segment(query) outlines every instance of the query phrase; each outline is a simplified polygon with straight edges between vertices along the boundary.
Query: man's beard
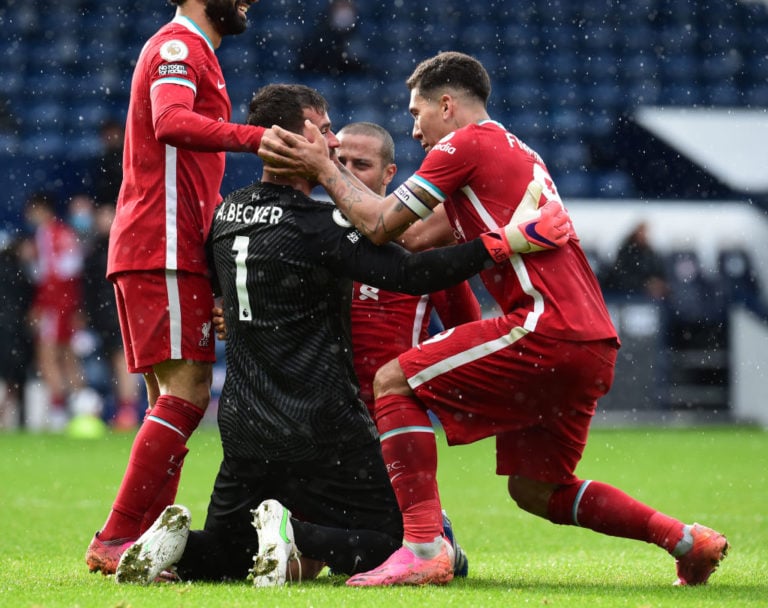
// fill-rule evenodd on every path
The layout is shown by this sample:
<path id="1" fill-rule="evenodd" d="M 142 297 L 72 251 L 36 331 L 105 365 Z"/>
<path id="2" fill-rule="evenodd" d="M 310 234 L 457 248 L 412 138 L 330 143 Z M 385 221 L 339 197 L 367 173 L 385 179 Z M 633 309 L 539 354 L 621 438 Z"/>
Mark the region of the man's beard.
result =
<path id="1" fill-rule="evenodd" d="M 207 0 L 205 10 L 206 14 L 219 34 L 223 36 L 230 35 L 237 35 L 243 33 L 247 27 L 247 19 L 238 12 L 238 2 L 231 3 L 231 0 Z"/>

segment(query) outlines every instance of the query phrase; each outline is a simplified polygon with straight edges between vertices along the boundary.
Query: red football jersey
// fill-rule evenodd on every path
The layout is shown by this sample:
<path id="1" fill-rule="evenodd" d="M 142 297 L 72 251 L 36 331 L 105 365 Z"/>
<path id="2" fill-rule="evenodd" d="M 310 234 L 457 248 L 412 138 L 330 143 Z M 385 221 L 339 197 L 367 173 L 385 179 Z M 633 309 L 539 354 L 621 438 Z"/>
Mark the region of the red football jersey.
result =
<path id="1" fill-rule="evenodd" d="M 225 163 L 225 151 L 257 151 L 263 128 L 230 123 L 231 107 L 224 78 L 211 41 L 189 18 L 177 17 L 148 40 L 141 52 L 134 72 L 126 127 L 123 160 L 123 180 L 117 204 L 117 210 L 111 233 L 107 275 L 128 270 L 162 269 L 207 272 L 204 244 L 211 224 L 214 207 L 221 201 L 220 189 Z"/>
<path id="2" fill-rule="evenodd" d="M 351 310 L 351 319 L 354 366 L 360 385 L 360 395 L 364 402 L 371 407 L 373 403 L 372 381 L 377 369 L 427 337 L 427 332 L 432 306 L 428 296 L 416 296 L 388 291 L 360 283 L 354 282 Z"/>
<path id="3" fill-rule="evenodd" d="M 354 281 L 351 309 L 351 319 L 354 365 L 360 385 L 360 396 L 371 409 L 373 405 L 373 377 L 379 368 L 405 351 L 428 338 L 431 311 L 435 309 L 446 328 L 480 319 L 481 315 L 480 307 L 468 283 L 464 282 L 446 290 L 429 295 L 416 296 L 388 291 Z"/>
<path id="4" fill-rule="evenodd" d="M 37 251 L 35 307 L 50 307 L 69 306 L 80 303 L 80 283 L 83 266 L 83 254 L 76 233 L 65 223 L 59 219 L 39 227 L 35 234 L 35 243 Z"/>
<path id="5" fill-rule="evenodd" d="M 449 220 L 462 240 L 470 240 L 489 230 L 497 230 L 509 222 L 530 181 L 535 179 L 544 185 L 544 194 L 548 199 L 560 201 L 557 190 L 541 157 L 498 123 L 489 120 L 462 128 L 448 135 L 430 150 L 419 169 L 411 179 L 427 190 L 437 199 L 444 202 Z M 523 255 L 513 255 L 508 263 L 497 265 L 481 273 L 484 284 L 504 312 L 521 316 L 524 327 L 550 337 L 573 340 L 591 340 L 616 337 L 616 331 L 611 321 L 598 283 L 579 244 L 576 234 L 572 232 L 569 243 L 560 249 Z"/>

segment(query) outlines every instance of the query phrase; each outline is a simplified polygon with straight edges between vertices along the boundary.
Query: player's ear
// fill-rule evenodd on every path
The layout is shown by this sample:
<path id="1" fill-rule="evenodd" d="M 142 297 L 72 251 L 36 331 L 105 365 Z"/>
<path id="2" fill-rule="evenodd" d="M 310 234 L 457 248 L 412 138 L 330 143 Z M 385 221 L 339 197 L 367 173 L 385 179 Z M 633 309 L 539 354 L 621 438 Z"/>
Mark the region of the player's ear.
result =
<path id="1" fill-rule="evenodd" d="M 452 96 L 446 93 L 442 95 L 439 101 L 439 105 L 441 113 L 445 117 L 449 116 L 452 110 L 453 106 L 453 100 Z"/>
<path id="2" fill-rule="evenodd" d="M 395 163 L 390 163 L 385 169 L 383 181 L 383 185 L 386 186 L 390 184 L 394 178 L 397 171 L 397 167 Z"/>

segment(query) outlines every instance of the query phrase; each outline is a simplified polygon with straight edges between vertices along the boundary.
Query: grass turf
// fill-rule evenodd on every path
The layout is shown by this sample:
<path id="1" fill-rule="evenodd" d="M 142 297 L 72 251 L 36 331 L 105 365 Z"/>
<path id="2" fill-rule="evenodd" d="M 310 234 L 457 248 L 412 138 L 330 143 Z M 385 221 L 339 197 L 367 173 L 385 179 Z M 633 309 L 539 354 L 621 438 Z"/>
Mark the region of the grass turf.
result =
<path id="1" fill-rule="evenodd" d="M 581 477 L 612 483 L 644 502 L 689 522 L 698 521 L 727 533 L 733 550 L 706 587 L 674 588 L 674 560 L 653 545 L 599 535 L 582 529 L 554 525 L 521 512 L 506 495 L 504 479 L 495 477 L 493 441 L 447 449 L 441 437 L 439 480 L 444 504 L 470 560 L 470 577 L 442 588 L 349 589 L 341 579 L 324 576 L 314 582 L 277 589 L 255 589 L 244 583 L 155 585 L 147 587 L 116 586 L 111 578 L 89 574 L 82 558 L 93 532 L 103 523 L 125 467 L 132 436 L 112 435 L 96 440 L 79 440 L 57 435 L 0 434 L 0 605 L 10 607 L 189 607 L 290 606 L 339 607 L 452 606 L 673 607 L 768 606 L 768 474 L 766 464 L 767 433 L 757 429 L 738 427 L 708 427 L 685 429 L 594 430 L 578 472 Z M 194 527 L 201 526 L 221 451 L 216 431 L 205 427 L 192 438 L 177 500 L 192 509 Z"/>

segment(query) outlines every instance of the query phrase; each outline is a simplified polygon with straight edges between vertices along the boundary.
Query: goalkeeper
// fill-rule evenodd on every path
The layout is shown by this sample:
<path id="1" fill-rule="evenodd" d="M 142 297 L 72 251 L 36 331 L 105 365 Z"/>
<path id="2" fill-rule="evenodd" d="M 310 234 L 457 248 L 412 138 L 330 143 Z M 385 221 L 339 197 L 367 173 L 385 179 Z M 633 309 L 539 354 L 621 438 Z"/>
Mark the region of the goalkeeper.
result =
<path id="1" fill-rule="evenodd" d="M 598 399 L 611 388 L 619 342 L 597 282 L 574 233 L 565 246 L 524 256 L 517 255 L 481 273 L 482 281 L 501 309 L 503 315 L 455 327 L 409 350 L 379 369 L 374 380 L 375 415 L 384 457 L 403 516 L 405 544 L 378 568 L 352 577 L 346 584 L 357 586 L 446 583 L 453 577 L 445 545 L 440 542 L 441 508 L 436 479 L 437 456 L 434 432 L 426 410 L 436 413 L 451 444 L 464 444 L 495 435 L 497 447 L 497 474 L 508 477 L 508 493 L 522 509 L 558 524 L 583 526 L 602 533 L 654 543 L 677 559 L 677 584 L 704 584 L 725 555 L 728 545 L 723 535 L 698 524 L 687 525 L 635 500 L 612 486 L 578 478 L 574 473 L 584 449 Z M 420 63 L 407 81 L 414 136 L 428 153 L 418 171 L 383 201 L 358 185 L 339 164 L 329 161 L 324 143 L 315 132 L 309 140 L 276 128 L 265 133 L 259 154 L 275 174 L 302 175 L 322 184 L 341 211 L 365 234 L 379 244 L 393 239 L 414 221 L 429 216 L 432 208 L 442 202 L 459 241 L 466 241 L 507 224 L 515 211 L 515 201 L 541 198 L 560 205 L 557 190 L 541 156 L 488 116 L 487 103 L 491 87 L 486 70 L 476 59 L 458 52 L 444 52 Z M 535 224 L 525 230 L 529 240 L 546 247 L 546 239 L 538 239 Z"/>

